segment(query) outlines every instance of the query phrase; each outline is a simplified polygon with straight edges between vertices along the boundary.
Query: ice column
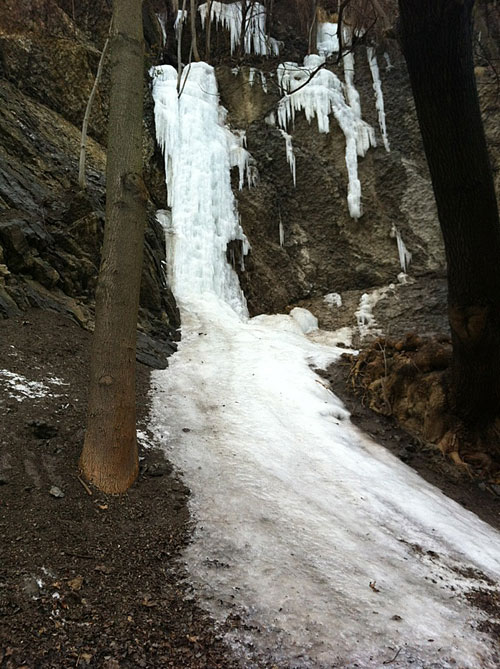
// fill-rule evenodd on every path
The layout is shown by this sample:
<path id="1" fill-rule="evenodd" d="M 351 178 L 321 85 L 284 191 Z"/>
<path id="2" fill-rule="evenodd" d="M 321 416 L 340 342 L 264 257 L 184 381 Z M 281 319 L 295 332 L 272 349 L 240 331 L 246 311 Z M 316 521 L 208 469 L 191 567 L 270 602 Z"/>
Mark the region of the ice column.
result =
<path id="1" fill-rule="evenodd" d="M 209 293 L 223 300 L 241 317 L 247 317 L 246 302 L 239 285 L 238 277 L 226 259 L 227 244 L 232 240 L 241 240 L 244 254 L 248 249 L 248 243 L 239 223 L 234 196 L 231 187 L 230 170 L 235 164 L 245 173 L 248 154 L 243 147 L 243 138 L 232 134 L 224 124 L 225 112 L 219 105 L 218 90 L 213 68 L 202 61 L 184 69 L 181 83 L 182 95 L 178 97 L 176 87 L 177 73 L 173 67 L 165 65 L 152 69 L 156 135 L 164 154 L 168 197 L 168 203 L 172 210 L 170 223 L 165 213 L 158 218 L 168 229 L 167 239 L 170 247 L 167 251 L 171 266 L 169 272 L 171 287 L 181 307 Z"/>

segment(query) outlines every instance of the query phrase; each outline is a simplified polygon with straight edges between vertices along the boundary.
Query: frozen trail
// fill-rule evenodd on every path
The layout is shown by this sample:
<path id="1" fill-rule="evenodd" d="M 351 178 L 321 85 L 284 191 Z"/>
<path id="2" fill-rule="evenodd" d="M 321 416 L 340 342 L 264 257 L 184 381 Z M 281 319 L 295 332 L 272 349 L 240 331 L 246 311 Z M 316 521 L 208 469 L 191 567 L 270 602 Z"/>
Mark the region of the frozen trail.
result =
<path id="1" fill-rule="evenodd" d="M 477 629 L 482 614 L 468 605 L 464 594 L 476 587 L 495 587 L 481 580 L 481 571 L 495 582 L 500 575 L 500 535 L 417 476 L 414 472 L 352 426 L 347 411 L 310 368 L 328 365 L 339 356 L 332 333 L 305 334 L 309 319 L 267 315 L 248 320 L 236 276 L 226 263 L 224 249 L 230 238 L 244 240 L 227 176 L 230 168 L 235 139 L 223 125 L 212 67 L 194 63 L 182 97 L 178 100 L 168 67 L 155 78 L 156 127 L 165 151 L 173 219 L 166 225 L 172 284 L 181 310 L 183 339 L 167 370 L 153 373 L 151 425 L 170 458 L 182 472 L 192 493 L 191 506 L 196 524 L 193 541 L 185 555 L 191 579 L 200 600 L 219 620 L 237 612 L 250 627 L 248 632 L 235 633 L 232 640 L 250 668 L 252 653 L 261 653 L 283 667 L 378 667 L 398 656 L 389 666 L 487 668 L 500 666 L 490 640 Z M 217 180 L 218 197 L 206 199 L 209 179 Z M 179 165 L 190 182 L 174 176 Z"/>

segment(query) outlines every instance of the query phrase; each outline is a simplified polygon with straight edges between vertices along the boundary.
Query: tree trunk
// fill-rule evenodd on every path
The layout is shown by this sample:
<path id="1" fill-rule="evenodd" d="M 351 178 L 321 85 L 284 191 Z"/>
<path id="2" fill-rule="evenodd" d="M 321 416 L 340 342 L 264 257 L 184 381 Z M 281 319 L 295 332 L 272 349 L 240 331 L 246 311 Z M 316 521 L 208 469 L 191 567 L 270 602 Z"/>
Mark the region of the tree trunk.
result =
<path id="1" fill-rule="evenodd" d="M 190 15 L 191 37 L 191 45 L 194 60 L 198 63 L 201 59 L 198 50 L 197 44 L 196 23 L 197 8 L 197 4 L 196 0 L 190 0 Z"/>
<path id="2" fill-rule="evenodd" d="M 472 40 L 472 11 L 474 0 L 399 0 L 401 39 L 411 81 L 417 113 L 437 204 L 438 214 L 445 245 L 448 270 L 448 305 L 453 347 L 453 357 L 450 398 L 452 412 L 471 433 L 480 433 L 500 415 L 500 225 L 492 175 L 482 123 L 474 74 Z M 488 449 L 495 450 L 494 444 L 488 444 Z"/>
<path id="3" fill-rule="evenodd" d="M 142 136 L 144 48 L 143 44 L 141 0 L 114 0 L 112 34 L 110 42 L 111 64 L 111 88 L 106 177 L 106 222 L 99 279 L 96 294 L 96 319 L 92 350 L 87 427 L 80 465 L 85 477 L 106 493 L 124 492 L 134 481 L 138 472 L 138 460 L 136 436 L 135 379 L 136 329 L 142 266 L 146 192 L 142 177 Z"/>

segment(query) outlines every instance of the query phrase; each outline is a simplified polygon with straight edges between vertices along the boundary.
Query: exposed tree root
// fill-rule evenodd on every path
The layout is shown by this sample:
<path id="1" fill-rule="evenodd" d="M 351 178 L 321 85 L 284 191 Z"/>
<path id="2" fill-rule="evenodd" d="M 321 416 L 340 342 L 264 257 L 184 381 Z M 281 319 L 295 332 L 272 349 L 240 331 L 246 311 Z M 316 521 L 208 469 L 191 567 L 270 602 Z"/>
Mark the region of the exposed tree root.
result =
<path id="1" fill-rule="evenodd" d="M 500 420 L 473 430 L 464 425 L 453 415 L 448 398 L 448 369 L 451 359 L 451 345 L 448 339 L 424 339 L 412 333 L 397 342 L 384 337 L 376 340 L 356 357 L 350 356 L 352 364 L 349 377 L 350 385 L 365 405 L 378 413 L 394 417 L 403 428 L 425 443 L 434 445 L 461 470 L 469 476 L 494 481 L 500 480 Z"/>

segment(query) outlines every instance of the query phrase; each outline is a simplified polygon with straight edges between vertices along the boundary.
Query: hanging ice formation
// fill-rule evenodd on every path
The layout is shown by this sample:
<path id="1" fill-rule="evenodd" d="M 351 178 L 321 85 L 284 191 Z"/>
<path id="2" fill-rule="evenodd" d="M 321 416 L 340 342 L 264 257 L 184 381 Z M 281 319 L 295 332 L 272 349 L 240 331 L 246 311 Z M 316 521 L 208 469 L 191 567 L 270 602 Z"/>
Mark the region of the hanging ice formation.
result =
<path id="1" fill-rule="evenodd" d="M 244 38 L 244 51 L 248 54 L 253 53 L 257 55 L 279 55 L 279 42 L 266 34 L 266 7 L 258 2 L 248 4 L 243 25 L 243 13 L 242 2 L 225 3 L 214 0 L 211 4 L 209 21 L 215 21 L 217 25 L 221 25 L 230 32 L 231 54 L 241 42 L 243 32 Z M 199 8 L 203 28 L 207 20 L 208 4 L 204 3 Z"/>
<path id="2" fill-rule="evenodd" d="M 374 47 L 367 47 L 367 56 L 373 80 L 373 87 L 375 95 L 375 102 L 378 115 L 378 119 L 384 145 L 387 152 L 389 152 L 390 148 L 387 134 L 385 113 L 383 96 L 378 65 Z"/>
<path id="3" fill-rule="evenodd" d="M 240 288 L 237 275 L 226 259 L 227 244 L 233 240 L 241 240 L 243 255 L 248 251 L 248 243 L 239 222 L 230 180 L 230 168 L 237 165 L 240 175 L 240 188 L 249 172 L 248 161 L 249 155 L 244 146 L 244 134 L 232 134 L 225 124 L 225 110 L 219 106 L 218 90 L 213 68 L 205 63 L 193 63 L 183 71 L 181 85 L 182 94 L 179 98 L 176 89 L 177 73 L 173 67 L 164 65 L 152 69 L 156 135 L 164 154 L 168 199 L 168 203 L 172 210 L 171 217 L 165 212 L 158 212 L 158 218 L 167 230 L 167 254 L 169 262 L 171 287 L 181 307 L 205 294 L 215 295 L 226 303 L 241 317 L 247 317 L 246 301 Z"/>
<path id="4" fill-rule="evenodd" d="M 412 258 L 412 254 L 407 248 L 397 227 L 393 224 L 390 235 L 396 239 L 397 245 L 400 264 L 402 272 L 406 274 Z"/>
<path id="5" fill-rule="evenodd" d="M 375 134 L 371 126 L 361 119 L 358 108 L 350 106 L 344 96 L 343 84 L 333 72 L 320 68 L 324 62 L 324 56 L 310 55 L 304 59 L 304 66 L 289 62 L 281 63 L 278 68 L 278 83 L 285 94 L 278 104 L 278 124 L 285 132 L 294 120 L 296 112 L 303 110 L 308 121 L 316 117 L 319 132 L 328 133 L 330 129 L 330 114 L 334 115 L 345 136 L 346 142 L 345 158 L 348 175 L 348 187 L 347 200 L 350 215 L 357 220 L 361 215 L 361 186 L 358 176 L 357 156 L 364 156 L 370 146 L 376 146 Z"/>

